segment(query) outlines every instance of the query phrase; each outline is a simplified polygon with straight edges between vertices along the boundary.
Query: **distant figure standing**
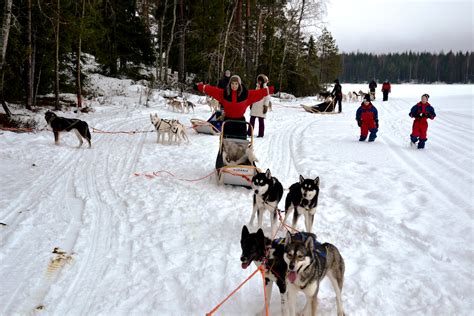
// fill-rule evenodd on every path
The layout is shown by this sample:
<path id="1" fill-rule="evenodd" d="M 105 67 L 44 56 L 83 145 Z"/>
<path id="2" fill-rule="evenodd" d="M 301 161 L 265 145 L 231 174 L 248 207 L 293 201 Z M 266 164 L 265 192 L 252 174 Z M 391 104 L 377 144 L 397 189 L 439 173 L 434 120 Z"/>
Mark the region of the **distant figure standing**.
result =
<path id="1" fill-rule="evenodd" d="M 377 86 L 377 82 L 376 84 L 375 80 L 372 80 L 369 84 L 369 89 L 371 98 L 371 102 L 373 100 L 375 100 L 375 94 Z"/>
<path id="2" fill-rule="evenodd" d="M 261 100 L 256 102 L 251 105 L 250 120 L 250 124 L 252 127 L 248 129 L 248 135 L 251 136 L 251 133 L 254 128 L 256 118 L 258 117 L 259 126 L 258 133 L 258 137 L 264 137 L 264 130 L 265 128 L 264 121 L 270 100 L 270 96 L 266 96 Z M 257 78 L 256 90 L 267 88 L 268 78 L 265 74 L 260 74 Z"/>
<path id="3" fill-rule="evenodd" d="M 338 112 L 341 113 L 342 111 L 342 87 L 340 84 L 338 79 L 335 79 L 334 81 L 335 85 L 331 93 L 331 94 L 334 98 L 335 102 L 338 103 Z"/>
<path id="4" fill-rule="evenodd" d="M 228 85 L 230 80 L 231 74 L 230 70 L 226 70 L 223 77 L 219 80 L 217 87 L 221 89 L 223 89 L 227 88 Z"/>
<path id="5" fill-rule="evenodd" d="M 421 101 L 411 108 L 409 115 L 410 117 L 414 118 L 412 130 L 410 137 L 412 146 L 418 142 L 418 149 L 423 149 L 427 140 L 427 131 L 428 125 L 427 118 L 433 120 L 436 116 L 434 109 L 428 102 L 429 96 L 428 94 L 423 94 Z"/>
<path id="6" fill-rule="evenodd" d="M 378 112 L 371 102 L 371 97 L 368 93 L 364 96 L 364 100 L 361 105 L 356 112 L 356 119 L 361 131 L 359 141 L 365 141 L 370 130 L 370 133 L 368 141 L 373 142 L 377 136 L 378 129 L 379 125 L 378 120 Z"/>
<path id="7" fill-rule="evenodd" d="M 219 81 L 217 87 L 221 89 L 226 89 L 229 84 L 231 76 L 231 72 L 230 70 L 226 70 L 224 73 L 224 75 Z M 221 111 L 223 108 L 223 104 L 219 102 L 220 107 Z"/>
<path id="8" fill-rule="evenodd" d="M 387 78 L 383 84 L 382 83 L 382 87 L 381 91 L 383 92 L 383 101 L 388 101 L 388 95 L 391 91 L 391 85 Z"/>

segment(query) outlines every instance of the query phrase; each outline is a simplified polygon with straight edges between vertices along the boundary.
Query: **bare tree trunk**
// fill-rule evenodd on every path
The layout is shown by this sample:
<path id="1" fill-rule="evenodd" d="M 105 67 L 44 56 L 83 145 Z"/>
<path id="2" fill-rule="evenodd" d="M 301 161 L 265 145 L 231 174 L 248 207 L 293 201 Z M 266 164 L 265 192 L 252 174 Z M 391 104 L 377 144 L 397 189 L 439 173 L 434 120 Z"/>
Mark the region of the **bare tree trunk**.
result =
<path id="1" fill-rule="evenodd" d="M 259 14 L 258 22 L 256 32 L 256 46 L 254 58 L 255 61 L 254 66 L 255 70 L 258 67 L 259 63 L 259 58 L 261 46 L 262 33 L 263 23 L 263 14 L 262 10 Z"/>
<path id="2" fill-rule="evenodd" d="M 165 0 L 163 13 L 160 19 L 160 28 L 159 33 L 160 31 L 159 49 L 158 53 L 157 60 L 159 60 L 159 69 L 157 66 L 157 80 L 162 81 L 163 81 L 163 42 L 164 24 L 166 13 L 168 6 L 168 0 Z M 156 5 L 159 6 L 159 3 Z"/>
<path id="3" fill-rule="evenodd" d="M 168 83 L 168 70 L 169 54 L 173 43 L 174 37 L 174 30 L 176 22 L 176 14 L 177 0 L 174 0 L 173 9 L 173 20 L 170 37 L 170 40 L 169 40 L 166 52 L 165 61 L 165 77 L 164 82 L 167 83 Z"/>
<path id="4" fill-rule="evenodd" d="M 1 47 L 0 74 L 1 78 L 0 79 L 0 90 L 1 96 L 2 106 L 7 116 L 11 118 L 11 113 L 6 102 L 4 100 L 3 90 L 4 76 L 4 68 L 6 57 L 7 46 L 8 42 L 10 25 L 11 21 L 12 0 L 5 1 L 3 21 L 2 30 L 2 39 L 0 42 Z"/>
<path id="5" fill-rule="evenodd" d="M 301 9 L 299 18 L 297 26 L 297 35 L 296 42 L 297 40 L 296 55 L 296 67 L 298 67 L 299 63 L 300 45 L 301 24 L 302 19 L 303 19 L 305 7 L 305 0 L 302 0 Z"/>
<path id="6" fill-rule="evenodd" d="M 55 27 L 55 65 L 54 63 L 55 79 L 54 91 L 55 97 L 55 108 L 56 110 L 60 110 L 59 98 L 59 34 L 60 18 L 59 20 L 60 14 L 60 0 L 57 0 L 56 24 Z"/>
<path id="7" fill-rule="evenodd" d="M 247 0 L 246 5 L 246 16 L 245 37 L 245 41 L 244 45 L 245 53 L 245 65 L 247 78 L 254 75 L 251 70 L 251 59 L 250 38 L 250 0 Z"/>
<path id="8" fill-rule="evenodd" d="M 28 23 L 27 30 L 28 28 L 27 41 L 27 50 L 28 54 L 26 71 L 27 75 L 26 107 L 28 110 L 32 110 L 33 92 L 33 73 L 32 58 L 33 54 L 32 43 L 32 13 L 31 15 L 32 7 L 32 0 L 28 0 L 27 6 Z"/>
<path id="9" fill-rule="evenodd" d="M 179 55 L 178 76 L 178 81 L 181 83 L 185 83 L 185 40 L 186 28 L 184 16 L 184 5 L 183 0 L 180 0 L 180 27 L 179 48 Z"/>
<path id="10" fill-rule="evenodd" d="M 224 72 L 224 68 L 226 52 L 227 44 L 230 30 L 232 23 L 233 18 L 238 5 L 238 2 L 237 2 L 231 14 L 227 27 L 224 40 L 223 52 L 222 56 L 223 55 L 221 62 L 220 70 L 220 74 Z"/>
<path id="11" fill-rule="evenodd" d="M 80 108 L 82 107 L 82 93 L 81 72 L 81 55 L 82 35 L 83 21 L 85 13 L 85 0 L 83 0 L 82 3 L 82 7 L 81 18 L 79 34 L 78 39 L 76 65 L 76 89 L 77 103 L 77 107 Z"/>
<path id="12" fill-rule="evenodd" d="M 142 15 L 143 13 L 146 28 L 148 29 L 150 23 L 149 18 L 149 4 L 148 0 L 142 0 Z"/>

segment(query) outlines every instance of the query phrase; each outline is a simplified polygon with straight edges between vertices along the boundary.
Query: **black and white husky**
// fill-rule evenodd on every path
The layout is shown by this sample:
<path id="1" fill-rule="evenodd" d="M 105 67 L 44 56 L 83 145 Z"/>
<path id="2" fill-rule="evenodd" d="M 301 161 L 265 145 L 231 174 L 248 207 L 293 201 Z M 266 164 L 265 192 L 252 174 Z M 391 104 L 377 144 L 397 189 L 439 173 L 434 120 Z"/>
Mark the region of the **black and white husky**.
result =
<path id="1" fill-rule="evenodd" d="M 257 233 L 250 233 L 247 227 L 243 226 L 241 237 L 241 245 L 242 253 L 240 257 L 242 268 L 245 269 L 253 262 L 259 267 L 263 262 L 265 265 L 265 275 L 266 301 L 270 303 L 271 294 L 274 281 L 280 290 L 281 300 L 282 315 L 288 315 L 286 289 L 287 289 L 286 282 L 287 265 L 283 257 L 285 239 L 283 238 L 272 240 L 264 236 L 262 229 L 258 229 Z"/>
<path id="2" fill-rule="evenodd" d="M 343 286 L 345 267 L 344 261 L 338 249 L 333 245 L 329 243 L 320 244 L 316 239 L 316 235 L 309 233 L 298 233 L 294 235 L 288 233 L 285 239 L 284 259 L 288 266 L 287 277 L 287 281 L 288 307 L 290 316 L 296 315 L 296 299 L 297 293 L 301 291 L 305 294 L 307 300 L 304 310 L 304 315 L 316 315 L 317 305 L 317 296 L 319 289 L 320 283 L 326 275 L 331 282 L 336 295 L 337 315 L 344 316 L 341 294 Z"/>
<path id="3" fill-rule="evenodd" d="M 263 216 L 264 211 L 267 210 L 271 213 L 271 236 L 275 236 L 277 228 L 278 214 L 278 205 L 283 195 L 283 189 L 282 185 L 277 178 L 273 177 L 272 176 L 268 168 L 265 173 L 258 172 L 252 179 L 252 189 L 254 190 L 253 201 L 253 209 L 250 224 L 252 226 L 256 213 L 258 217 L 258 228 L 262 228 Z"/>
<path id="4" fill-rule="evenodd" d="M 285 201 L 285 213 L 284 224 L 289 214 L 294 210 L 292 225 L 294 228 L 300 215 L 304 214 L 306 231 L 311 233 L 316 209 L 318 203 L 319 189 L 319 177 L 312 179 L 306 179 L 300 175 L 300 181 L 291 185 Z"/>
<path id="5" fill-rule="evenodd" d="M 48 125 L 52 128 L 55 140 L 55 144 L 59 146 L 59 136 L 61 132 L 67 132 L 74 131 L 79 141 L 78 147 L 81 147 L 83 143 L 83 137 L 88 143 L 91 149 L 91 135 L 87 122 L 77 119 L 73 119 L 61 117 L 57 116 L 54 112 L 48 110 L 45 114 L 45 119 Z"/>

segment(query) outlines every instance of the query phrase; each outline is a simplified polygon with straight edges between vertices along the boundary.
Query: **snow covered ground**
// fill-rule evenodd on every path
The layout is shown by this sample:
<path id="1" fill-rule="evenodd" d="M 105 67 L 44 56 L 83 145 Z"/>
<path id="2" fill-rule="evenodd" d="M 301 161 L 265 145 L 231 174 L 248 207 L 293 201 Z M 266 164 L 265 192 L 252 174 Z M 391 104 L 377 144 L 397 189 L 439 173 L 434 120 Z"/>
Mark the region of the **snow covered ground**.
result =
<path id="1" fill-rule="evenodd" d="M 0 132 L 1 185 L 0 196 L 0 265 L 0 315 L 39 313 L 47 315 L 202 315 L 208 312 L 253 271 L 254 266 L 242 271 L 240 263 L 240 232 L 251 216 L 252 192 L 242 187 L 217 186 L 214 174 L 199 181 L 182 181 L 198 179 L 213 173 L 219 137 L 197 134 L 189 128 L 190 143 L 181 146 L 156 144 L 155 133 L 123 134 L 93 134 L 93 149 L 75 148 L 77 140 L 74 134 L 63 135 L 61 145 L 55 147 L 52 132 L 22 133 Z M 299 104 L 315 104 L 314 98 L 285 101 L 273 100 L 273 111 L 267 116 L 265 137 L 255 139 L 255 151 L 262 169 L 270 168 L 286 189 L 300 176 L 321 178 L 321 192 L 314 228 L 320 241 L 333 243 L 339 248 L 346 262 L 343 302 L 347 315 L 471 315 L 474 309 L 473 160 L 473 111 L 474 91 L 472 85 L 393 85 L 389 101 L 381 103 L 381 92 L 374 104 L 379 109 L 380 135 L 374 143 L 358 143 L 359 130 L 355 120 L 356 103 L 344 103 L 342 115 L 320 115 L 304 112 Z M 111 131 L 152 130 L 148 114 L 157 113 L 164 118 L 177 118 L 188 126 L 190 118 L 208 119 L 209 107 L 197 103 L 199 96 L 190 98 L 198 104 L 195 113 L 185 114 L 170 112 L 158 92 L 154 94 L 149 109 L 139 104 L 140 86 L 131 86 L 131 82 L 103 79 L 97 82 L 108 96 L 93 104 L 96 111 L 88 114 L 62 113 L 68 117 L 79 117 L 97 129 Z M 428 140 L 425 151 L 409 148 L 409 137 L 412 121 L 407 114 L 423 93 L 429 93 L 438 117 L 429 123 Z M 217 315 L 255 315 L 263 306 L 262 279 L 257 275 L 217 311 Z M 335 296 L 327 279 L 319 295 L 319 315 L 336 315 Z M 272 316 L 280 313 L 278 290 L 274 287 L 270 308 Z M 160 170 L 171 172 L 154 178 L 133 175 Z M 367 90 L 367 86 L 343 84 L 343 91 Z M 265 231 L 269 233 L 269 219 L 264 217 Z M 297 302 L 302 309 L 305 300 L 302 295 Z M 65 254 L 51 253 L 56 246 Z M 45 123 L 40 112 L 37 118 L 44 127 Z M 301 219 L 297 227 L 303 228 L 305 222 Z"/>

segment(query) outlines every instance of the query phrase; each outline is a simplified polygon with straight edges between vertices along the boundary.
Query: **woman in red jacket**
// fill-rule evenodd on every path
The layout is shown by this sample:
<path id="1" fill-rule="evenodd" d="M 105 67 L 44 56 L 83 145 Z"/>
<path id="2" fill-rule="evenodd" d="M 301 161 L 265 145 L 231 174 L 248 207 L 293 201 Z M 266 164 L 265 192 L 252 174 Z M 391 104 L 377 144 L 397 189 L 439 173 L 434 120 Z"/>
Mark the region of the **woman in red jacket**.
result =
<path id="1" fill-rule="evenodd" d="M 238 75 L 233 75 L 230 79 L 228 86 L 224 89 L 217 88 L 217 87 L 200 83 L 196 86 L 198 90 L 212 97 L 221 103 L 224 108 L 224 121 L 232 120 L 245 122 L 245 118 L 244 115 L 248 106 L 263 99 L 266 96 L 273 93 L 274 88 L 272 87 L 256 90 L 247 90 Z M 240 123 L 229 122 L 225 124 L 224 131 L 224 136 L 236 136 L 240 138 L 246 138 L 247 130 L 246 124 Z"/>

